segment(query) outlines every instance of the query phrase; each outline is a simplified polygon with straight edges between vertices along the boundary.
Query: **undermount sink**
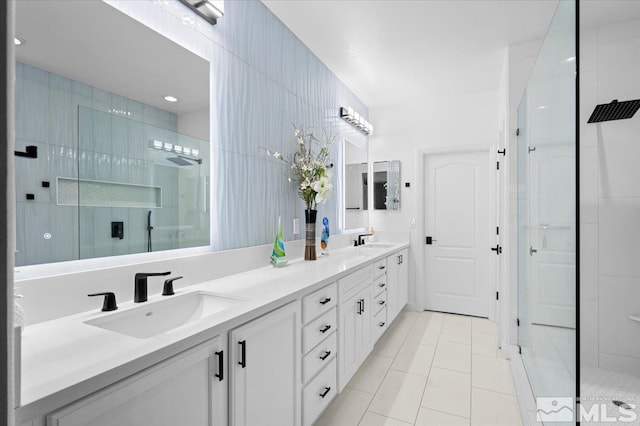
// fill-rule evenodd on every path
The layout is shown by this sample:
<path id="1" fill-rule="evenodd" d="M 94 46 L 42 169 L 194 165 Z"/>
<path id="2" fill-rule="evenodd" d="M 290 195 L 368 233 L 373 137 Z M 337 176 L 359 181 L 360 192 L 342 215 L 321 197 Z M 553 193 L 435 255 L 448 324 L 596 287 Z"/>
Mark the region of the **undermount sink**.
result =
<path id="1" fill-rule="evenodd" d="M 369 243 L 359 246 L 359 248 L 364 249 L 384 249 L 393 247 L 396 244 L 384 243 Z"/>
<path id="2" fill-rule="evenodd" d="M 205 292 L 196 292 L 172 297 L 166 300 L 144 303 L 140 306 L 119 312 L 108 314 L 99 318 L 86 321 L 85 324 L 138 338 L 149 338 L 188 324 L 193 323 L 210 316 L 224 311 L 244 302 L 244 300 Z"/>

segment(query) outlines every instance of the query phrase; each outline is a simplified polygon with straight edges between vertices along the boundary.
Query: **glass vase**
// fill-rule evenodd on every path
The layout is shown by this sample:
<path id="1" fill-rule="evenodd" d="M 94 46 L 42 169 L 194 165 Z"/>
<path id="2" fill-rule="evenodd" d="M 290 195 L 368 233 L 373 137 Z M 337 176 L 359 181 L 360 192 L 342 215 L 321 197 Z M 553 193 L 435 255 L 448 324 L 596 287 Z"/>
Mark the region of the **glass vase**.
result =
<path id="1" fill-rule="evenodd" d="M 305 246 L 305 251 L 304 260 L 316 260 L 316 239 L 315 235 L 316 231 L 316 222 L 317 210 L 305 210 L 305 229 L 306 233 Z"/>

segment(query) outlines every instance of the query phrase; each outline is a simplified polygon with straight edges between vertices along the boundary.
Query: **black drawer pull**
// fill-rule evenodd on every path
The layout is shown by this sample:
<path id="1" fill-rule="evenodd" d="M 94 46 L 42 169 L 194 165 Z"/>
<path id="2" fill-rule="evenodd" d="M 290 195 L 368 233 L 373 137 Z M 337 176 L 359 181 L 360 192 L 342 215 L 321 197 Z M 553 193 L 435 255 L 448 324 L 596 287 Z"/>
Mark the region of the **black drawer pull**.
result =
<path id="1" fill-rule="evenodd" d="M 358 307 L 357 315 L 361 315 L 363 311 L 362 304 L 362 299 L 361 299 L 357 301 Z"/>
<path id="2" fill-rule="evenodd" d="M 379 266 L 378 269 L 381 270 L 385 269 L 385 266 Z"/>
<path id="3" fill-rule="evenodd" d="M 385 300 L 381 300 L 377 303 L 379 303 L 379 305 L 384 305 L 385 304 Z"/>
<path id="4" fill-rule="evenodd" d="M 361 299 L 362 305 L 362 306 L 361 312 L 364 312 L 365 311 L 364 307 L 365 309 L 365 299 Z"/>
<path id="5" fill-rule="evenodd" d="M 322 305 L 324 305 L 331 301 L 331 298 L 328 297 L 324 299 L 319 302 Z"/>
<path id="6" fill-rule="evenodd" d="M 384 327 L 385 323 L 386 322 L 380 322 L 379 325 L 379 327 Z"/>
<path id="7" fill-rule="evenodd" d="M 324 361 L 325 360 L 331 355 L 331 351 L 325 351 L 325 353 L 319 357 L 320 359 Z"/>
<path id="8" fill-rule="evenodd" d="M 246 366 L 246 340 L 244 340 L 237 343 L 241 346 L 241 360 L 237 363 L 243 368 L 247 367 Z"/>
<path id="9" fill-rule="evenodd" d="M 321 393 L 319 395 L 321 398 L 325 398 L 330 391 L 331 389 L 331 387 L 325 387 L 325 390 Z"/>
<path id="10" fill-rule="evenodd" d="M 322 333 L 326 333 L 330 328 L 331 330 L 331 325 L 326 325 L 320 329 L 321 334 Z"/>
<path id="11" fill-rule="evenodd" d="M 218 373 L 214 375 L 220 380 L 218 381 L 223 381 L 224 377 L 224 356 L 223 351 L 219 351 L 215 352 L 215 354 L 218 358 Z"/>
<path id="12" fill-rule="evenodd" d="M 377 285 L 381 288 L 385 287 L 386 284 L 384 283 L 380 283 Z"/>

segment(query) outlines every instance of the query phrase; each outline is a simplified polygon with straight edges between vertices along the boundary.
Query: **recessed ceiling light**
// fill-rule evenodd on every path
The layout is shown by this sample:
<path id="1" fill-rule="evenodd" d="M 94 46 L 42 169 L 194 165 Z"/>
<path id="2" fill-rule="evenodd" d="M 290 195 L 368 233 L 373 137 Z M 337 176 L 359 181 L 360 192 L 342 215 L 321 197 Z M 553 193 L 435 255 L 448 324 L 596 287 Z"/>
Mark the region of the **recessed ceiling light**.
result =
<path id="1" fill-rule="evenodd" d="M 24 40 L 20 39 L 21 38 L 14 37 L 14 45 L 17 46 L 23 45 L 25 43 Z"/>
<path id="2" fill-rule="evenodd" d="M 164 95 L 163 99 L 169 102 L 176 102 L 179 100 L 176 97 L 169 95 L 165 96 Z"/>

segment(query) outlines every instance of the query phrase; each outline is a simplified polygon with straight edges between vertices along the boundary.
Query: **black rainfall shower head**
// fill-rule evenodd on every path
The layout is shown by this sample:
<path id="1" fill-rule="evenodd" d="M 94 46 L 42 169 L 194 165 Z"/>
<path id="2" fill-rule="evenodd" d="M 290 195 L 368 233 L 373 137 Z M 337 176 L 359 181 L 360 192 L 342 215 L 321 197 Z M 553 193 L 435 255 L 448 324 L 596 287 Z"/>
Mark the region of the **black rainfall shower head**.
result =
<path id="1" fill-rule="evenodd" d="M 587 123 L 594 123 L 631 118 L 640 107 L 640 99 L 634 100 L 619 102 L 617 99 L 608 104 L 601 104 L 597 105 L 590 117 Z"/>
<path id="2" fill-rule="evenodd" d="M 179 166 L 190 166 L 194 164 L 188 161 L 187 161 L 179 156 L 177 157 L 171 157 L 166 159 L 169 161 L 170 161 Z"/>

